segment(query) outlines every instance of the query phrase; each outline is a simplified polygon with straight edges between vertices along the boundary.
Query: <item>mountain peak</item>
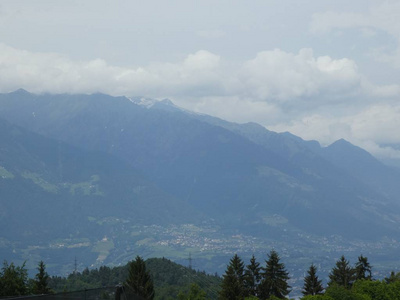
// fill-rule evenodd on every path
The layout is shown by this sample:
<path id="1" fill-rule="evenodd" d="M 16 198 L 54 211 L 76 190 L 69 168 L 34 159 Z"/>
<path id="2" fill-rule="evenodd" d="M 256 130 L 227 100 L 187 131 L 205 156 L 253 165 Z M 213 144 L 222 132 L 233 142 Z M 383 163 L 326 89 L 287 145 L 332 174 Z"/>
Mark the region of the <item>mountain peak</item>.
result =
<path id="1" fill-rule="evenodd" d="M 249 122 L 242 124 L 242 125 L 248 128 L 257 129 L 257 130 L 270 131 L 267 129 L 263 126 L 255 122 Z"/>
<path id="2" fill-rule="evenodd" d="M 337 140 L 330 145 L 329 147 L 335 145 L 335 146 L 340 145 L 351 145 L 353 146 L 350 142 L 342 138 L 338 140 Z"/>
<path id="3" fill-rule="evenodd" d="M 372 163 L 374 165 L 378 163 L 378 160 L 374 157 L 367 151 L 355 145 L 344 139 L 339 139 L 330 145 L 324 148 L 324 153 L 336 161 L 337 164 L 344 166 L 348 165 L 349 166 L 354 166 L 354 164 L 362 165 L 363 164 L 368 165 Z"/>
<path id="4" fill-rule="evenodd" d="M 142 106 L 146 108 L 151 108 L 155 103 L 159 102 L 158 100 L 150 98 L 144 97 L 130 97 L 132 98 L 127 98 L 133 103 Z"/>
<path id="5" fill-rule="evenodd" d="M 330 150 L 339 151 L 346 151 L 350 150 L 354 153 L 355 152 L 362 153 L 370 155 L 367 151 L 361 148 L 342 138 L 334 142 L 328 146 L 326 148 Z"/>
<path id="6" fill-rule="evenodd" d="M 171 99 L 166 98 L 162 100 L 159 102 L 165 105 L 174 106 L 176 105 L 170 100 Z"/>
<path id="7" fill-rule="evenodd" d="M 21 95 L 31 95 L 31 93 L 26 90 L 22 88 L 20 88 L 16 90 L 10 93 L 10 94 Z"/>

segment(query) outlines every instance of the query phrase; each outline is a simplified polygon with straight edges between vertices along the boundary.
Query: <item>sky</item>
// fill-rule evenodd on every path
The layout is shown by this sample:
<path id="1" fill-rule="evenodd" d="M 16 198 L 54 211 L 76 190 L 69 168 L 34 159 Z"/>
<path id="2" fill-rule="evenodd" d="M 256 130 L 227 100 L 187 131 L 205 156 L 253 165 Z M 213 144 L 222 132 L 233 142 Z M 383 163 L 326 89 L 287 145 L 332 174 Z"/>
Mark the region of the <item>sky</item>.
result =
<path id="1" fill-rule="evenodd" d="M 159 99 L 169 98 L 177 105 L 196 112 L 208 114 L 239 123 L 256 122 L 271 130 L 279 132 L 288 131 L 307 140 L 315 139 L 325 146 L 341 138 L 362 147 L 381 159 L 400 159 L 400 0 L 354 0 L 246 0 L 204 0 L 200 1 L 184 0 L 111 1 L 97 0 L 74 1 L 40 0 L 1 0 L 0 5 L 0 93 L 6 93 L 22 88 L 34 93 L 104 93 L 114 95 L 141 96 Z"/>

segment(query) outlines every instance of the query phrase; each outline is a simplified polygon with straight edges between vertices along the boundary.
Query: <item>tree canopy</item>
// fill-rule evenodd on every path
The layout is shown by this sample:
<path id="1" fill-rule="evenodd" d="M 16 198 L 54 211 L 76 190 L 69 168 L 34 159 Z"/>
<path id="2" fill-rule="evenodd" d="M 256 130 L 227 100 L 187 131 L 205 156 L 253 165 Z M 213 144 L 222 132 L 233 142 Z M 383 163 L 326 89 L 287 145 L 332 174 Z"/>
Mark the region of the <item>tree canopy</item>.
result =
<path id="1" fill-rule="evenodd" d="M 303 295 L 313 295 L 311 296 L 317 295 L 321 295 L 323 292 L 322 280 L 319 280 L 317 274 L 316 276 L 317 269 L 316 267 L 313 263 L 308 270 L 307 272 L 308 274 L 307 275 L 304 279 L 304 284 L 302 292 Z"/>
<path id="2" fill-rule="evenodd" d="M 150 300 L 154 298 L 154 288 L 152 279 L 149 273 L 146 269 L 145 261 L 139 256 L 134 260 L 129 263 L 129 275 L 124 285 L 128 292 L 145 298 Z"/>
<path id="3" fill-rule="evenodd" d="M 364 255 L 360 255 L 358 258 L 358 261 L 355 266 L 355 279 L 357 280 L 364 279 L 368 279 L 368 280 L 372 279 L 372 268 L 369 262 L 368 263 L 368 258 L 363 256 Z"/>
<path id="4" fill-rule="evenodd" d="M 29 291 L 28 286 L 28 277 L 27 270 L 25 267 L 25 262 L 20 266 L 16 266 L 11 262 L 9 265 L 7 261 L 3 261 L 3 266 L 0 273 L 0 296 L 16 296 L 27 295 Z"/>
<path id="5" fill-rule="evenodd" d="M 246 296 L 258 296 L 259 292 L 259 285 L 261 281 L 261 270 L 260 263 L 257 262 L 255 257 L 253 254 L 250 260 L 250 264 L 247 265 L 244 274 L 244 287 L 246 291 Z"/>
<path id="6" fill-rule="evenodd" d="M 219 293 L 219 299 L 225 300 L 243 299 L 245 295 L 244 282 L 244 264 L 240 257 L 236 253 L 231 259 L 226 271 L 223 276 L 223 280 L 221 284 L 221 289 Z"/>
<path id="7" fill-rule="evenodd" d="M 328 284 L 330 286 L 334 284 L 345 287 L 345 288 L 349 289 L 352 285 L 355 279 L 356 279 L 355 275 L 356 271 L 355 269 L 351 267 L 349 261 L 342 255 L 341 257 L 336 263 L 335 267 L 334 267 L 329 275 L 330 280 Z"/>
<path id="8" fill-rule="evenodd" d="M 33 293 L 36 294 L 48 294 L 52 292 L 52 291 L 48 286 L 49 276 L 45 269 L 45 265 L 43 261 L 40 261 L 38 265 L 38 272 L 35 276 L 35 278 L 33 282 Z"/>
<path id="9" fill-rule="evenodd" d="M 284 264 L 280 262 L 280 258 L 278 254 L 275 250 L 271 250 L 271 251 L 268 255 L 268 259 L 266 262 L 266 266 L 263 270 L 262 275 L 262 281 L 260 285 L 260 299 L 267 299 L 273 296 L 282 299 L 289 294 L 291 288 L 288 283 L 289 277 L 289 273 L 287 272 Z"/>

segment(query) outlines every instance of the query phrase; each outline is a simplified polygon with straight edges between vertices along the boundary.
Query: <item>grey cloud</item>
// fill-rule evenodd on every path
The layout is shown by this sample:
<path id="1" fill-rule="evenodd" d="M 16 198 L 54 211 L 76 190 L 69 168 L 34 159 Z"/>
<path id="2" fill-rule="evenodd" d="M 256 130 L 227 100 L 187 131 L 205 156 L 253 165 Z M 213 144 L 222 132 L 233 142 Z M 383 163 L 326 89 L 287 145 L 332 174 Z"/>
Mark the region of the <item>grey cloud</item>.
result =
<path id="1" fill-rule="evenodd" d="M 374 5 L 370 5 L 367 12 L 334 12 L 332 11 L 317 13 L 313 15 L 310 25 L 311 32 L 318 34 L 326 34 L 335 29 L 340 29 L 359 28 L 364 36 L 368 37 L 372 37 L 376 36 L 376 29 L 385 32 L 396 40 L 396 48 L 382 48 L 380 45 L 370 50 L 376 60 L 382 62 L 389 63 L 396 68 L 400 68 L 400 23 L 398 17 L 400 13 L 400 1 L 391 0 L 389 1 L 379 1 L 374 3 Z"/>
<path id="2" fill-rule="evenodd" d="M 392 109 L 393 101 L 400 98 L 400 87 L 396 85 L 377 85 L 372 83 L 359 71 L 356 62 L 346 58 L 335 59 L 328 56 L 316 57 L 311 49 L 302 49 L 296 54 L 283 51 L 278 49 L 260 52 L 252 59 L 240 62 L 232 62 L 208 51 L 200 50 L 175 63 L 162 62 L 140 67 L 131 68 L 114 66 L 101 59 L 78 61 L 56 53 L 34 53 L 13 48 L 3 44 L 0 47 L 0 92 L 9 92 L 22 87 L 32 92 L 69 93 L 89 93 L 100 92 L 116 95 L 141 95 L 156 98 L 168 97 L 182 107 L 199 112 L 208 113 L 233 121 L 243 122 L 254 121 L 278 131 L 290 131 L 307 139 L 317 139 L 327 144 L 337 138 L 343 137 L 358 144 L 366 145 L 376 153 L 394 153 L 379 147 L 379 143 L 389 143 L 400 142 L 400 137 L 391 133 L 399 127 L 400 109 Z"/>
<path id="3" fill-rule="evenodd" d="M 335 59 L 328 56 L 315 57 L 311 49 L 301 49 L 298 54 L 288 53 L 278 49 L 258 53 L 254 59 L 235 64 L 224 60 L 218 55 L 202 50 L 188 56 L 182 61 L 175 63 L 156 63 L 141 67 L 129 68 L 113 66 L 101 59 L 86 61 L 75 61 L 61 55 L 49 53 L 33 53 L 16 49 L 5 45 L 0 45 L 0 75 L 2 79 L 0 87 L 3 92 L 22 87 L 35 92 L 103 92 L 113 94 L 144 95 L 152 97 L 206 97 L 237 96 L 255 101 L 295 103 L 304 98 L 316 99 L 316 95 L 322 99 L 337 99 L 357 95 L 395 94 L 399 92 L 398 86 L 375 86 L 365 81 L 359 72 L 355 62 L 347 58 Z M 325 105 L 319 99 L 313 105 Z"/>

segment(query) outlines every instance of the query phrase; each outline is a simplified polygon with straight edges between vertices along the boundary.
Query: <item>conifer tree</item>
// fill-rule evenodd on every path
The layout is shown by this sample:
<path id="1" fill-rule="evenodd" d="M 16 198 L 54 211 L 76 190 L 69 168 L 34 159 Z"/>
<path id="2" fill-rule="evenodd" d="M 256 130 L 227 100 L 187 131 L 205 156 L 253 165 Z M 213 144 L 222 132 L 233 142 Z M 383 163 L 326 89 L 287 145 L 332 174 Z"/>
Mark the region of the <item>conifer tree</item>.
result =
<path id="1" fill-rule="evenodd" d="M 245 295 L 244 282 L 244 264 L 240 257 L 236 253 L 230 261 L 230 262 L 224 275 L 223 276 L 223 280 L 221 284 L 221 289 L 219 293 L 219 299 L 224 300 L 228 300 L 243 299 Z"/>
<path id="2" fill-rule="evenodd" d="M 313 295 L 311 296 L 317 295 L 321 295 L 324 289 L 323 290 L 322 284 L 322 280 L 319 280 L 317 275 L 316 274 L 317 269 L 315 265 L 313 263 L 308 270 L 308 274 L 304 279 L 304 284 L 303 288 L 302 293 L 304 296 L 309 295 Z"/>
<path id="3" fill-rule="evenodd" d="M 355 279 L 355 276 L 356 270 L 351 267 L 349 261 L 345 259 L 346 258 L 342 255 L 340 259 L 336 262 L 336 266 L 332 269 L 330 274 L 329 275 L 330 280 L 328 284 L 330 286 L 333 284 L 338 284 L 336 285 L 342 286 L 348 289 L 351 288 L 352 285 Z"/>
<path id="4" fill-rule="evenodd" d="M 125 283 L 126 288 L 128 293 L 131 293 L 135 295 L 143 297 L 150 300 L 154 298 L 154 288 L 152 279 L 148 271 L 146 271 L 146 266 L 144 260 L 138 255 L 135 260 L 129 263 L 129 274 L 128 278 Z"/>
<path id="5" fill-rule="evenodd" d="M 47 294 L 51 293 L 51 289 L 48 286 L 49 275 L 48 274 L 45 269 L 45 265 L 43 261 L 40 261 L 38 265 L 38 272 L 35 276 L 35 278 L 33 282 L 33 293 L 36 294 Z"/>
<path id="6" fill-rule="evenodd" d="M 391 271 L 391 273 L 389 277 L 385 277 L 384 279 L 387 284 L 388 284 L 400 281 L 400 273 L 396 273 L 393 271 Z"/>
<path id="7" fill-rule="evenodd" d="M 230 266 L 231 264 L 235 273 L 235 274 L 241 283 L 243 283 L 244 273 L 244 263 L 240 257 L 239 257 L 236 253 L 230 261 Z"/>
<path id="8" fill-rule="evenodd" d="M 25 262 L 20 266 L 16 266 L 11 262 L 9 265 L 7 261 L 3 261 L 3 266 L 0 272 L 0 296 L 19 296 L 28 294 L 28 276 L 27 271 L 25 267 Z"/>
<path id="9" fill-rule="evenodd" d="M 192 283 L 190 287 L 190 289 L 188 293 L 183 293 L 182 291 L 178 294 L 177 299 L 180 300 L 205 300 L 207 299 L 206 295 L 207 296 L 206 292 L 200 288 L 200 286 L 195 283 Z"/>
<path id="10" fill-rule="evenodd" d="M 362 255 L 358 257 L 358 261 L 355 266 L 356 274 L 356 278 L 354 279 L 358 280 L 362 279 L 371 280 L 372 278 L 372 268 L 368 261 L 367 257 L 365 257 Z"/>
<path id="11" fill-rule="evenodd" d="M 219 293 L 219 299 L 222 300 L 236 300 L 243 299 L 243 287 L 240 283 L 235 273 L 234 268 L 230 265 L 229 265 L 224 275 L 223 274 L 223 279 L 221 285 L 221 289 Z"/>
<path id="12" fill-rule="evenodd" d="M 284 299 L 286 295 L 288 295 L 290 291 L 290 286 L 288 285 L 289 275 L 285 268 L 284 264 L 280 262 L 279 254 L 276 251 L 272 250 L 268 256 L 268 260 L 266 262 L 266 266 L 263 270 L 262 275 L 262 281 L 260 285 L 260 291 L 259 295 L 260 299 L 267 299 L 272 297 L 276 297 L 280 299 Z"/>
<path id="13" fill-rule="evenodd" d="M 250 264 L 246 266 L 245 272 L 244 275 L 244 282 L 245 292 L 246 296 L 257 296 L 258 294 L 258 289 L 261 279 L 261 270 L 260 263 L 257 262 L 255 257 L 254 254 L 250 260 Z"/>

